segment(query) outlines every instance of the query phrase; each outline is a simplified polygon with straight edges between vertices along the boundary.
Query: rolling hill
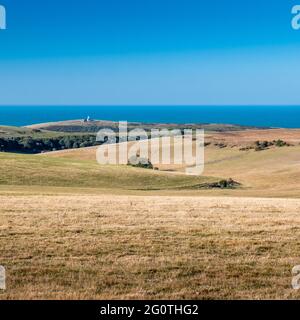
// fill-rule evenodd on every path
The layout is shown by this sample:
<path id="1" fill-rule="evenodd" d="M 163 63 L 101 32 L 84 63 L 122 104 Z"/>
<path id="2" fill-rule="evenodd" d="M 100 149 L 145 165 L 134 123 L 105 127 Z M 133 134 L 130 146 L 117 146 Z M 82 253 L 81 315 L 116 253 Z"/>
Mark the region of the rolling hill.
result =
<path id="1" fill-rule="evenodd" d="M 217 181 L 217 178 L 188 176 L 182 174 L 178 175 L 170 173 L 144 169 L 135 168 L 128 166 L 122 166 L 98 165 L 96 161 L 59 158 L 47 157 L 49 156 L 24 155 L 8 153 L 0 153 L 0 159 L 1 163 L 0 172 L 0 186 L 12 189 L 16 186 L 25 188 L 34 186 L 37 187 L 47 187 L 71 189 L 74 188 L 94 188 L 100 190 L 113 191 L 123 190 L 127 191 L 134 190 L 138 191 L 157 190 L 173 190 L 190 189 L 194 186 L 203 183 Z"/>
<path id="2" fill-rule="evenodd" d="M 220 133 L 208 133 L 206 136 L 206 141 L 209 145 L 205 148 L 205 176 L 220 178 L 231 178 L 241 183 L 243 188 L 236 190 L 214 190 L 213 194 L 248 196 L 258 196 L 295 197 L 299 197 L 300 179 L 300 130 L 272 129 L 274 130 L 249 130 L 236 132 Z M 83 160 L 96 162 L 96 153 L 97 147 L 68 150 L 48 153 L 40 156 L 44 157 Z M 256 140 L 265 141 L 271 141 L 280 139 L 290 144 L 290 146 L 279 147 L 273 146 L 261 151 L 255 151 L 253 147 Z M 156 165 L 160 170 L 175 173 L 183 173 L 185 169 L 185 165 Z M 151 152 L 157 152 L 162 150 L 151 150 Z M 142 141 L 142 145 L 147 143 Z"/>

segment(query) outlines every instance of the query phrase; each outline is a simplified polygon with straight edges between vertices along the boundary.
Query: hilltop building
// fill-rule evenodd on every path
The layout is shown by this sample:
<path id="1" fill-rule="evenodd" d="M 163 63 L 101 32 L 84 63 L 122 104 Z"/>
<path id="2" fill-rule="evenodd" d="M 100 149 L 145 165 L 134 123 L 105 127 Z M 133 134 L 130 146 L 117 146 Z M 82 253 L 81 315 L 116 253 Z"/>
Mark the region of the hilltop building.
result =
<path id="1" fill-rule="evenodd" d="M 86 123 L 87 122 L 91 122 L 94 120 L 89 117 L 91 116 L 88 116 L 82 121 Z"/>

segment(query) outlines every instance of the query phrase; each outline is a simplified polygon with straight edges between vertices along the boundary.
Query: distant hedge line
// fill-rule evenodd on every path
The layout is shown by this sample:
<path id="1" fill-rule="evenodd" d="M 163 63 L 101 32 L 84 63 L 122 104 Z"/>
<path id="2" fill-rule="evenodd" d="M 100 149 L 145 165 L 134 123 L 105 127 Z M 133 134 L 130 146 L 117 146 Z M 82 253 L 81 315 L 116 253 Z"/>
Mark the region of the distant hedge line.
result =
<path id="1" fill-rule="evenodd" d="M 5 137 L 0 138 L 0 152 L 9 152 L 32 153 L 40 153 L 50 151 L 87 147 L 99 145 L 100 143 L 96 141 L 96 135 L 83 135 L 81 136 L 67 136 L 61 137 L 43 138 L 21 137 Z"/>

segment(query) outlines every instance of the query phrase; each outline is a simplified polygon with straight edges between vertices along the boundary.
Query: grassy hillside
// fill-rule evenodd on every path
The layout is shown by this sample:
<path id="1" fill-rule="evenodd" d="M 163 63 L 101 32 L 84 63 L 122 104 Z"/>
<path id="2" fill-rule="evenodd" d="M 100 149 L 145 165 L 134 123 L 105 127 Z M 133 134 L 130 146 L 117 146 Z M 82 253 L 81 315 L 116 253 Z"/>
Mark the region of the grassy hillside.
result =
<path id="1" fill-rule="evenodd" d="M 250 196 L 299 197 L 300 181 L 300 161 L 299 130 L 295 131 L 288 131 L 274 130 L 266 132 L 264 136 L 251 132 L 246 140 L 246 132 L 218 134 L 208 135 L 206 140 L 212 143 L 205 148 L 205 176 L 230 178 L 242 183 L 243 188 L 239 190 L 225 190 L 227 191 L 214 190 L 211 194 Z M 96 155 L 96 147 L 86 148 L 49 153 L 41 157 L 59 158 L 70 160 L 74 159 L 95 161 Z M 271 141 L 274 139 L 282 139 L 294 144 L 291 146 L 279 147 L 273 146 L 266 150 L 256 152 L 253 148 L 242 152 L 242 147 L 253 145 L 254 141 L 259 139 Z M 172 165 L 156 165 L 161 170 L 183 173 L 185 169 L 185 165 Z M 219 147 L 220 142 L 226 147 Z M 151 152 L 157 152 L 160 150 L 151 150 Z"/>
<path id="2" fill-rule="evenodd" d="M 0 137 L 11 137 L 9 138 L 16 137 L 39 136 L 42 134 L 48 134 L 38 129 L 34 129 L 22 127 L 4 126 L 0 126 Z M 54 133 L 50 132 L 48 133 L 51 135 Z"/>
<path id="3" fill-rule="evenodd" d="M 262 189 L 266 188 L 271 190 L 280 189 L 292 190 L 300 187 L 300 146 L 291 147 L 275 148 L 259 152 L 251 151 L 244 152 L 233 150 L 223 150 L 221 156 L 220 154 L 216 155 L 214 150 L 208 151 L 207 154 L 208 161 L 206 167 L 205 174 L 217 175 L 221 173 L 225 176 L 229 174 L 234 178 L 238 179 L 246 185 Z"/>
<path id="4" fill-rule="evenodd" d="M 195 177 L 183 175 L 178 175 L 150 170 L 133 168 L 128 166 L 99 166 L 96 161 L 75 160 L 60 158 L 53 158 L 44 156 L 30 155 L 22 155 L 6 153 L 0 153 L 0 185 L 29 186 L 47 186 L 73 188 L 93 188 L 131 190 L 162 190 L 167 189 L 190 188 L 200 183 L 215 181 L 218 179 L 203 177 Z"/>

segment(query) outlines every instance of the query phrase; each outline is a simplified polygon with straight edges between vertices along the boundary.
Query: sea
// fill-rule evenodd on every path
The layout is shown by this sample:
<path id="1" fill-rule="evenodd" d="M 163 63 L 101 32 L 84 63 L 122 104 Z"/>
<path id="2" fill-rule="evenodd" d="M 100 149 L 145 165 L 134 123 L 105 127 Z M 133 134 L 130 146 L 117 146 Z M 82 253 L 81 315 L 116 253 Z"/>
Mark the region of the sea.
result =
<path id="1" fill-rule="evenodd" d="M 89 117 L 96 120 L 105 120 L 152 123 L 174 123 L 179 124 L 198 123 L 231 124 L 262 127 L 287 128 L 300 128 L 300 106 L 0 106 L 0 125 L 15 126 L 23 126 L 40 123 L 82 119 Z"/>

